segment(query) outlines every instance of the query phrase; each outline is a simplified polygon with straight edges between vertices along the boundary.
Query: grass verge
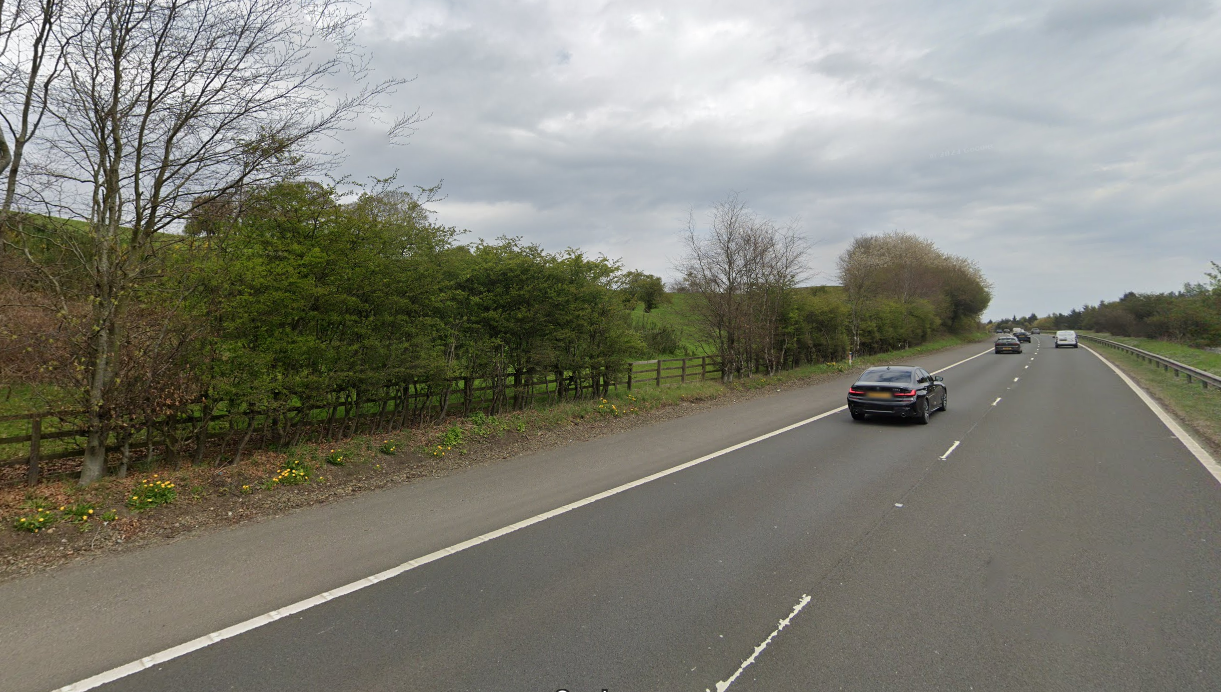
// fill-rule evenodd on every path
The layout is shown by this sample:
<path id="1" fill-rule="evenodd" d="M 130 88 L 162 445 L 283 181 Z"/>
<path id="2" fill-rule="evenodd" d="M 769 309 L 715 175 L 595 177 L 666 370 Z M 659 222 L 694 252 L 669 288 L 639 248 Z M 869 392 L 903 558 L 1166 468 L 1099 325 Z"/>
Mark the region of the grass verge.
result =
<path id="1" fill-rule="evenodd" d="M 1144 350 L 1217 375 L 1221 376 L 1221 353 L 1217 353 L 1176 343 L 1143 338 L 1114 336 L 1106 333 L 1099 333 L 1083 331 L 1084 334 L 1113 341 Z"/>

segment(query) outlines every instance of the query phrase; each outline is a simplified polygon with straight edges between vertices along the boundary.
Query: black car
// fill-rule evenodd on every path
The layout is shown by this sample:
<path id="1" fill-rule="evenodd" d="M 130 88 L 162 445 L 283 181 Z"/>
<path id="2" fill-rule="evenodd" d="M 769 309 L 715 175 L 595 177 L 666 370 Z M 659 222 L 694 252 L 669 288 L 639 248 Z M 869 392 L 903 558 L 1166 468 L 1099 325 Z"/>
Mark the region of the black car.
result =
<path id="1" fill-rule="evenodd" d="M 1005 335 L 996 339 L 994 346 L 996 354 L 1005 353 L 1022 353 L 1022 348 L 1021 343 L 1016 336 Z"/>
<path id="2" fill-rule="evenodd" d="M 1031 335 L 1023 331 L 1015 334 L 1015 336 L 1019 342 L 1031 343 Z"/>
<path id="3" fill-rule="evenodd" d="M 921 368 L 913 366 L 886 366 L 867 369 L 850 388 L 847 398 L 849 413 L 854 420 L 863 420 L 868 414 L 877 414 L 916 418 L 921 424 L 928 424 L 932 410 L 948 410 L 948 393 L 942 377 L 932 375 Z"/>

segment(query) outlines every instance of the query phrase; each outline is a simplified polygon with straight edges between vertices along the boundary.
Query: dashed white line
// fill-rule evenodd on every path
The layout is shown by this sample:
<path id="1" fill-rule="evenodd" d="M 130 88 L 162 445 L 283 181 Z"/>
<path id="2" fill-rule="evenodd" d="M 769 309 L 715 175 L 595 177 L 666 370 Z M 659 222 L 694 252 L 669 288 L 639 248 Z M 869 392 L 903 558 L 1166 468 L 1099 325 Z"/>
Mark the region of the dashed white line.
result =
<path id="1" fill-rule="evenodd" d="M 762 643 L 755 648 L 753 652 L 739 667 L 732 676 L 723 681 L 718 681 L 715 685 L 716 692 L 724 692 L 743 672 L 749 666 L 756 660 L 758 656 L 784 628 L 788 626 L 796 615 L 811 601 L 811 597 L 803 594 L 803 596 L 785 619 L 779 621 L 778 626 Z M 705 692 L 712 692 L 707 688 Z"/>
<path id="2" fill-rule="evenodd" d="M 1019 377 L 1015 377 L 1013 381 L 1016 382 L 1018 382 L 1020 378 Z"/>
<path id="3" fill-rule="evenodd" d="M 960 441 L 956 440 L 949 448 L 940 458 L 942 461 L 946 460 L 959 445 Z"/>
<path id="4" fill-rule="evenodd" d="M 1000 397 L 999 397 L 990 405 L 995 406 L 1003 399 Z"/>

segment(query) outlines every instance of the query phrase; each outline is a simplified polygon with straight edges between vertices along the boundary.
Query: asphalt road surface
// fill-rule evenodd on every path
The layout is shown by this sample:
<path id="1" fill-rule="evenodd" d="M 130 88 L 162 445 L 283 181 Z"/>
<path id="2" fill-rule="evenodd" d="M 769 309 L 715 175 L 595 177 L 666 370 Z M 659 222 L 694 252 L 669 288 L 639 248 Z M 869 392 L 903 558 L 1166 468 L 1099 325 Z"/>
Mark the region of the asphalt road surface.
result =
<path id="1" fill-rule="evenodd" d="M 1121 380 L 1087 349 L 1051 349 L 1051 337 L 1018 355 L 983 354 L 945 371 L 950 410 L 934 414 L 931 424 L 873 418 L 854 423 L 845 410 L 491 540 L 101 687 L 105 690 L 465 690 L 554 692 L 692 690 L 1221 690 L 1221 486 Z"/>

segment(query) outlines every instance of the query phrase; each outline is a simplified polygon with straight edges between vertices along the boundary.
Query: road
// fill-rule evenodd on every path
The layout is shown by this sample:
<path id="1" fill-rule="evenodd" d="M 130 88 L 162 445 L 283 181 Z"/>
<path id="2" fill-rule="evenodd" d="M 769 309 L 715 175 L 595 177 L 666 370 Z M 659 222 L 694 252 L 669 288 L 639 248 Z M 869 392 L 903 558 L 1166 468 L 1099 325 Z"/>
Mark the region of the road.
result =
<path id="1" fill-rule="evenodd" d="M 1221 486 L 1114 372 L 1086 349 L 1052 349 L 1050 336 L 1019 355 L 983 354 L 944 371 L 951 404 L 926 426 L 893 420 L 852 421 L 844 410 L 438 559 L 386 580 L 102 686 L 102 690 L 736 690 L 937 689 L 1039 690 L 1221 689 Z M 726 425 L 733 408 L 724 413 L 667 427 L 671 444 L 657 453 L 666 463 L 710 452 L 707 425 Z M 839 406 L 843 396 L 829 385 L 802 391 L 812 413 Z M 978 346 L 918 363 L 931 370 L 980 352 Z M 753 419 L 722 441 L 740 442 L 767 427 Z M 181 643 L 189 629 L 169 628 L 160 649 Z M 641 477 L 656 468 L 628 459 Z M 572 501 L 577 484 L 551 506 Z M 682 455 L 684 427 L 695 434 Z M 757 403 L 746 418 L 771 408 Z M 418 557 L 390 553 L 389 562 Z M 791 415 L 770 428 L 798 421 Z"/>

